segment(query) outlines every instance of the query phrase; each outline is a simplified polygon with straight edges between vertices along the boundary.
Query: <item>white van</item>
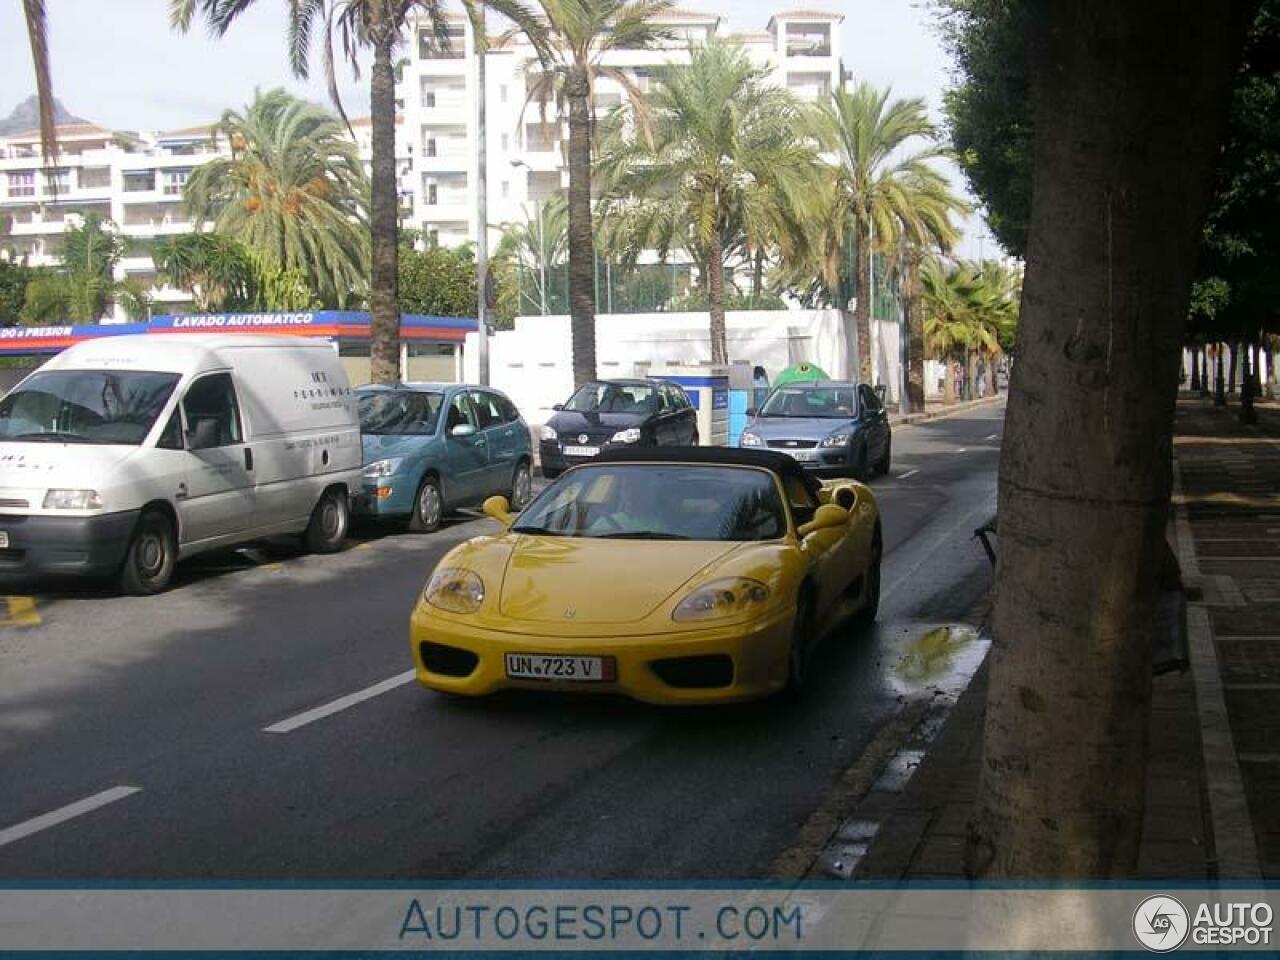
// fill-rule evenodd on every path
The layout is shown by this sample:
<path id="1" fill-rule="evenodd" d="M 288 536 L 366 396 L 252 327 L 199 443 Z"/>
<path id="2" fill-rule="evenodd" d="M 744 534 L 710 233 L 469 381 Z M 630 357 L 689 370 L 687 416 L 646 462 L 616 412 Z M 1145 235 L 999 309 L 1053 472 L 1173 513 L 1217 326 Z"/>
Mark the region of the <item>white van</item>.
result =
<path id="1" fill-rule="evenodd" d="M 301 533 L 311 551 L 338 550 L 347 535 L 350 497 L 361 489 L 361 440 L 354 397 L 336 352 L 327 343 L 285 336 L 198 334 L 105 336 L 81 343 L 54 357 L 0 400 L 0 574 L 66 574 L 117 575 L 121 589 L 132 594 L 153 594 L 167 586 L 176 561 L 205 550 L 275 535 Z"/>

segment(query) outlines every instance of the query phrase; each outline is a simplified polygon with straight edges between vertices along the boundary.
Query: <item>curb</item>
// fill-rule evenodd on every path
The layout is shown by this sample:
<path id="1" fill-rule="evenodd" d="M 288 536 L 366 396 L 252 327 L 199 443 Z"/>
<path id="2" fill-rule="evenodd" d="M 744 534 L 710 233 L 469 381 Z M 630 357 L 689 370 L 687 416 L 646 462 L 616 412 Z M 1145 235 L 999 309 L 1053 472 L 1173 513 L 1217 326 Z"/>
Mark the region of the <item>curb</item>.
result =
<path id="1" fill-rule="evenodd" d="M 917 423 L 946 418 L 994 404 L 1007 399 L 1007 394 L 1003 393 L 973 401 L 967 401 L 959 403 L 941 410 L 902 415 L 896 414 L 890 416 L 889 421 L 891 426 L 895 427 L 912 425 Z"/>
<path id="2" fill-rule="evenodd" d="M 1261 881 L 1255 833 L 1250 816 L 1227 710 L 1211 621 L 1206 604 L 1188 598 L 1186 619 L 1189 657 L 1196 695 L 1211 824 L 1219 878 L 1252 882 Z M 1183 496 L 1180 465 L 1175 455 L 1173 466 L 1174 526 L 1178 560 L 1183 578 L 1200 578 L 1200 568 Z"/>

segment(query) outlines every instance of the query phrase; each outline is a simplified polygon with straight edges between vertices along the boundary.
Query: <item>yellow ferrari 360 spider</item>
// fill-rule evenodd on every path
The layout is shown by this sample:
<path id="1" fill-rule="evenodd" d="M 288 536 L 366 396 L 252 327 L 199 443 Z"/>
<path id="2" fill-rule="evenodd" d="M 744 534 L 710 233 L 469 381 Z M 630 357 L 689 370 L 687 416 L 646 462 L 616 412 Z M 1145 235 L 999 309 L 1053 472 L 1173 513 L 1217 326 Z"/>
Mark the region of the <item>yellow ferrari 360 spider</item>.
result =
<path id="1" fill-rule="evenodd" d="M 856 609 L 859 619 L 873 620 L 878 606 L 882 542 L 878 509 L 870 489 L 856 482 L 820 482 L 782 452 L 719 448 L 613 450 L 560 476 L 515 519 L 501 496 L 487 500 L 484 511 L 505 527 L 499 534 L 474 538 L 448 552 L 433 572 L 411 617 L 411 643 L 418 679 L 427 687 L 456 694 L 481 695 L 512 687 L 612 692 L 654 703 L 681 704 L 744 700 L 802 687 L 811 650 L 842 610 Z"/>

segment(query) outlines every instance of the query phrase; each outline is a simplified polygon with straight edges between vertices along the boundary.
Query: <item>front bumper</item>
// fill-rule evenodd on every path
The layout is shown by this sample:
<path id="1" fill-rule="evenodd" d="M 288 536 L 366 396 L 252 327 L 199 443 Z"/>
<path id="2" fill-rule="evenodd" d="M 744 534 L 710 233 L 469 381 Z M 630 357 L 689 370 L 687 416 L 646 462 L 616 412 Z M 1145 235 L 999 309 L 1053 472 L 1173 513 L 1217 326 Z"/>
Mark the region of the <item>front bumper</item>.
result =
<path id="1" fill-rule="evenodd" d="M 767 450 L 792 455 L 799 453 L 805 456 L 804 460 L 797 456 L 797 462 L 807 470 L 822 475 L 840 476 L 850 473 L 856 466 L 853 455 L 852 448 L 848 445 L 836 447 L 827 447 L 795 448 L 768 446 L 744 446 L 743 449 Z"/>
<path id="2" fill-rule="evenodd" d="M 0 530 L 8 534 L 8 547 L 0 550 L 0 575 L 17 576 L 63 574 L 95 576 L 114 574 L 122 565 L 139 513 L 137 509 L 90 517 L 64 517 L 40 515 L 0 515 Z"/>
<path id="3" fill-rule="evenodd" d="M 395 475 L 374 481 L 365 480 L 360 491 L 352 500 L 352 513 L 357 516 L 390 517 L 404 516 L 412 512 L 418 483 L 405 476 Z"/>
<path id="4" fill-rule="evenodd" d="M 539 447 L 540 468 L 561 472 L 571 467 L 584 463 L 589 463 L 595 460 L 597 456 L 568 456 L 564 454 L 560 441 L 541 440 Z M 583 445 L 599 447 L 600 452 L 616 448 L 634 448 L 647 445 L 643 443 L 612 443 L 605 441 L 598 442 L 593 441 Z"/>
<path id="5" fill-rule="evenodd" d="M 510 688 L 553 690 L 558 692 L 619 694 L 649 703 L 666 705 L 723 703 L 755 699 L 777 692 L 785 686 L 795 610 L 786 610 L 743 624 L 687 630 L 672 629 L 669 633 L 611 637 L 603 624 L 599 636 L 566 638 L 553 632 L 553 624 L 542 625 L 545 634 L 512 633 L 467 623 L 458 618 L 441 616 L 420 602 L 410 619 L 411 647 L 418 681 L 429 688 L 456 694 L 479 696 Z M 613 680 L 587 682 L 515 679 L 506 676 L 505 653 L 612 657 L 616 667 Z M 733 663 L 725 682 L 716 678 L 714 687 L 688 684 L 702 682 L 699 676 L 673 670 L 671 662 L 694 666 L 721 663 L 726 656 Z M 424 644 L 433 644 L 433 663 L 453 661 L 449 674 L 428 668 L 424 660 Z M 441 659 L 439 646 L 459 653 Z"/>

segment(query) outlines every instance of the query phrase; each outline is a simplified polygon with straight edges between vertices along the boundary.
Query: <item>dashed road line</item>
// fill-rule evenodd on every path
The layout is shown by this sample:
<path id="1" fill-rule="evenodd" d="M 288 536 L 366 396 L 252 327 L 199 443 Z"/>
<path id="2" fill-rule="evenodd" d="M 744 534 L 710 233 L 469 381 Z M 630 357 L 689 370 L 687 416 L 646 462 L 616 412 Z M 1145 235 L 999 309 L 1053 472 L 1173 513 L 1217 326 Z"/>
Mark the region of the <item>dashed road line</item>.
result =
<path id="1" fill-rule="evenodd" d="M 28 596 L 6 596 L 7 616 L 0 621 L 0 625 L 13 626 L 35 626 L 42 624 L 42 619 L 36 608 L 35 598 Z"/>
<path id="2" fill-rule="evenodd" d="M 956 449 L 955 453 L 963 453 L 967 452 L 967 448 L 965 447 L 961 447 Z"/>
<path id="3" fill-rule="evenodd" d="M 985 438 L 985 440 L 989 441 L 998 439 L 999 435 L 998 433 L 993 433 Z"/>
<path id="4" fill-rule="evenodd" d="M 141 791 L 141 788 L 132 786 L 117 786 L 44 814 L 0 830 L 0 847 L 10 844 L 27 837 L 93 811 Z"/>
<path id="5" fill-rule="evenodd" d="M 919 469 L 917 468 L 905 472 L 899 475 L 897 479 L 901 480 L 909 478 L 919 473 Z"/>
<path id="6" fill-rule="evenodd" d="M 357 692 L 339 698 L 321 706 L 296 715 L 264 728 L 263 733 L 286 734 L 312 723 L 348 709 L 362 702 L 373 698 L 411 682 L 415 677 L 415 670 L 408 670 Z"/>

